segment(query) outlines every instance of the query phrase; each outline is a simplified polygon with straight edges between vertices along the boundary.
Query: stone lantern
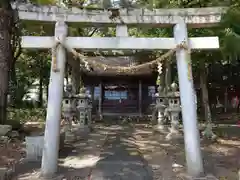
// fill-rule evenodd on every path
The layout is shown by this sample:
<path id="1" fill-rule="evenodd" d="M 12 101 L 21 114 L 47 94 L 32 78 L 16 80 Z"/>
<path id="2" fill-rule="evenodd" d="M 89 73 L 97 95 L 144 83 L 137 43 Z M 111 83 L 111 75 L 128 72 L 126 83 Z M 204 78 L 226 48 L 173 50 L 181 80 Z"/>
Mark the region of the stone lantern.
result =
<path id="1" fill-rule="evenodd" d="M 72 122 L 74 115 L 76 112 L 76 103 L 75 98 L 72 91 L 72 87 L 69 83 L 69 85 L 67 85 L 65 94 L 64 95 L 62 103 L 62 108 L 63 116 L 68 125 L 68 130 L 71 130 L 72 126 Z"/>
<path id="2" fill-rule="evenodd" d="M 177 92 L 178 87 L 176 83 L 172 83 L 174 84 L 171 84 L 171 90 L 168 94 L 168 112 L 170 113 L 171 127 L 169 128 L 170 132 L 166 137 L 166 139 L 171 139 L 173 137 L 178 137 L 180 135 L 179 130 L 179 114 L 181 111 L 180 98 L 180 94 L 178 90 Z"/>
<path id="3" fill-rule="evenodd" d="M 85 127 L 88 123 L 88 97 L 86 93 L 86 89 L 85 88 L 81 88 L 80 90 L 80 94 L 79 94 L 77 99 L 78 99 L 77 107 L 79 116 L 79 123 L 80 127 Z"/>
<path id="4" fill-rule="evenodd" d="M 88 97 L 88 117 L 87 115 L 88 119 L 88 126 L 92 127 L 91 126 L 92 122 L 92 98 L 90 94 Z"/>
<path id="5" fill-rule="evenodd" d="M 165 94 L 161 85 L 159 85 L 158 89 L 158 93 L 155 94 L 156 100 L 156 107 L 158 111 L 156 112 L 158 113 L 157 120 L 157 130 L 163 131 L 165 129 L 164 122 L 164 118 L 165 120 L 164 114 L 166 107 L 165 100 L 166 102 L 166 94 Z"/>

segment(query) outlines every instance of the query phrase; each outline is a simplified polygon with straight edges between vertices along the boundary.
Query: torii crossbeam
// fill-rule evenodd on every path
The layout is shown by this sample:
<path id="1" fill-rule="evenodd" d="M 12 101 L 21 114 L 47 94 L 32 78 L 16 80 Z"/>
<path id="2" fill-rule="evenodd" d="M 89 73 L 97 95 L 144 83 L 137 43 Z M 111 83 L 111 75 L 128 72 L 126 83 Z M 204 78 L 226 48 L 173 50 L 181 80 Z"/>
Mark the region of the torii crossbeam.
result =
<path id="1" fill-rule="evenodd" d="M 122 37 L 114 37 L 110 38 L 104 37 L 105 38 L 93 37 L 66 37 L 66 43 L 69 47 L 84 50 L 93 50 L 91 51 L 98 50 L 167 50 L 175 48 L 177 44 L 173 38 L 144 38 Z M 35 49 L 33 48 L 40 49 L 48 49 L 53 47 L 55 43 L 55 37 L 33 36 L 22 36 L 22 48 Z M 202 49 L 200 50 L 219 49 L 219 41 L 218 37 L 194 37 L 189 39 L 189 44 L 191 49 Z"/>

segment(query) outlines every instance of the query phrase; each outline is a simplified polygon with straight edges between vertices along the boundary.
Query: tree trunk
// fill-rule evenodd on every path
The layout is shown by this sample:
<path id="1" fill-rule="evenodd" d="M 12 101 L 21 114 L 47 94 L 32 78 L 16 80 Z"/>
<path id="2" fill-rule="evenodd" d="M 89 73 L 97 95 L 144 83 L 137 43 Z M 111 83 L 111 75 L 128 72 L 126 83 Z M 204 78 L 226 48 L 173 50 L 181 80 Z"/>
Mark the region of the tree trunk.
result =
<path id="1" fill-rule="evenodd" d="M 44 77 L 43 70 L 43 58 L 44 57 L 40 56 L 39 67 L 39 89 L 38 102 L 38 106 L 39 108 L 42 107 L 43 103 L 43 75 Z"/>
<path id="2" fill-rule="evenodd" d="M 43 103 L 43 76 L 41 71 L 39 82 L 39 96 L 38 99 L 39 97 L 38 103 L 39 101 L 39 107 L 42 107 Z"/>
<path id="3" fill-rule="evenodd" d="M 71 66 L 70 70 L 71 68 L 71 82 L 73 86 L 73 92 L 77 94 L 79 93 L 80 88 L 81 84 L 80 82 L 81 78 L 80 75 L 81 77 L 80 68 L 80 63 L 79 59 L 69 59 L 69 65 Z"/>
<path id="4" fill-rule="evenodd" d="M 17 82 L 16 71 L 15 67 L 15 63 L 13 63 L 11 69 L 10 73 L 11 83 L 10 85 L 11 89 L 11 97 L 10 102 L 11 106 L 14 106 L 14 108 L 17 104 L 17 84 L 18 86 Z"/>
<path id="5" fill-rule="evenodd" d="M 228 109 L 228 89 L 226 86 L 224 94 L 224 112 L 226 113 Z"/>
<path id="6" fill-rule="evenodd" d="M 205 64 L 204 60 L 201 60 L 200 63 L 200 84 L 202 97 L 202 101 L 204 109 L 204 113 L 206 124 L 206 128 L 203 133 L 203 135 L 209 138 L 213 138 L 214 135 L 212 131 L 212 121 L 211 112 L 209 104 L 209 100 L 207 84 L 207 76 Z"/>
<path id="7" fill-rule="evenodd" d="M 48 102 L 49 90 L 49 86 L 47 84 L 46 89 L 46 93 L 47 97 L 46 98 Z"/>
<path id="8" fill-rule="evenodd" d="M 7 115 L 7 98 L 8 90 L 9 78 L 10 66 L 12 59 L 13 61 L 13 56 L 11 43 L 13 20 L 13 16 L 14 14 L 9 1 L 1 1 L 0 4 L 1 9 L 0 10 L 0 15 L 1 19 L 0 24 L 0 124 L 4 124 L 6 123 Z"/>
<path id="9" fill-rule="evenodd" d="M 72 71 L 72 75 L 71 79 L 72 77 L 73 92 L 76 94 L 78 94 L 80 89 L 80 78 L 81 74 L 80 73 L 80 69 L 73 68 Z"/>
<path id="10" fill-rule="evenodd" d="M 164 91 L 165 87 L 165 83 L 166 85 L 165 80 L 165 70 L 163 67 L 163 70 L 161 74 L 160 75 L 160 84 Z"/>

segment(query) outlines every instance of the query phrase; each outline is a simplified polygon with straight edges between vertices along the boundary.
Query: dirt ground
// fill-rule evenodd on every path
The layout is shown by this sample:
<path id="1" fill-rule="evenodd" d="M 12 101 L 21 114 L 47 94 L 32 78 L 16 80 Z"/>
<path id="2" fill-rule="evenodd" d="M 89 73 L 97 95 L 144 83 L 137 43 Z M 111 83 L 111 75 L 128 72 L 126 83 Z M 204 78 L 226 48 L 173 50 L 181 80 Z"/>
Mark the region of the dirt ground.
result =
<path id="1" fill-rule="evenodd" d="M 18 162 L 23 158 L 25 157 L 25 154 L 23 141 L 17 140 L 15 140 L 6 144 L 0 144 L 0 168 L 5 167 L 11 168 Z"/>
<path id="2" fill-rule="evenodd" d="M 136 142 L 138 145 L 142 154 L 149 164 L 153 164 L 158 167 L 154 168 L 157 170 L 153 174 L 163 173 L 162 177 L 173 179 L 183 179 L 186 175 L 184 148 L 184 143 L 183 138 L 177 141 L 168 141 L 164 140 L 165 135 L 157 132 L 153 133 L 151 128 L 147 128 L 143 125 L 138 125 L 136 135 L 135 133 Z M 206 140 L 201 140 L 201 147 L 204 164 L 205 173 L 208 174 L 213 175 L 217 178 L 223 180 L 223 179 L 230 180 L 238 180 L 238 171 L 240 167 L 240 159 L 239 161 L 240 153 L 240 131 L 239 127 L 219 127 L 213 130 L 220 137 L 214 142 Z"/>
<path id="3" fill-rule="evenodd" d="M 24 134 L 23 132 L 18 135 L 20 136 L 13 139 L 9 139 L 9 142 L 5 144 L 6 143 L 2 144 L 0 142 L 0 168 L 3 167 L 9 167 L 7 168 L 13 167 L 16 162 L 18 162 L 26 156 L 25 150 L 24 137 L 26 134 L 30 135 L 37 135 L 42 134 L 43 130 L 44 132 L 44 127 L 45 127 L 43 122 L 35 122 L 29 121 L 31 122 L 26 122 L 24 125 Z M 63 128 L 64 123 L 62 120 L 61 124 L 61 128 Z"/>
<path id="4" fill-rule="evenodd" d="M 186 170 L 185 165 L 184 144 L 183 139 L 176 141 L 166 141 L 164 137 L 166 135 L 155 132 L 154 133 L 151 126 L 144 124 L 134 124 L 135 130 L 133 134 L 133 141 L 138 148 L 141 155 L 147 162 L 152 168 L 154 176 L 160 176 L 159 173 L 165 179 L 184 179 L 185 174 Z M 218 127 L 213 130 L 219 137 L 215 142 L 211 142 L 206 140 L 201 140 L 201 146 L 204 163 L 204 168 L 207 174 L 211 174 L 219 179 L 236 180 L 239 178 L 237 176 L 240 164 L 240 159 L 239 161 L 240 153 L 240 128 L 235 126 L 236 127 Z M 21 141 L 14 141 L 0 147 L 0 167 L 13 167 L 16 162 L 24 158 L 25 154 L 24 150 L 24 146 Z M 126 140 L 131 142 L 131 139 Z"/>

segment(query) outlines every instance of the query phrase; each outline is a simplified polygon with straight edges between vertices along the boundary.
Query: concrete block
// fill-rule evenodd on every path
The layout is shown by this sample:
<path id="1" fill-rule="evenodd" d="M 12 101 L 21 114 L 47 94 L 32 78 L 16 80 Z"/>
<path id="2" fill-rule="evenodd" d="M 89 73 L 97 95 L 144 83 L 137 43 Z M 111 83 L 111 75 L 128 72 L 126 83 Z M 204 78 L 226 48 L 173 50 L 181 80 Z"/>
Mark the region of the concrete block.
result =
<path id="1" fill-rule="evenodd" d="M 26 160 L 31 161 L 41 161 L 43 151 L 44 143 L 44 136 L 27 136 L 25 137 L 26 145 Z M 62 149 L 64 147 L 65 139 L 65 132 L 61 130 L 60 137 L 59 149 Z"/>
<path id="2" fill-rule="evenodd" d="M 13 171 L 10 169 L 3 167 L 5 168 L 0 168 L 0 180 L 11 180 L 12 179 L 12 175 Z"/>
<path id="3" fill-rule="evenodd" d="M 27 136 L 25 137 L 26 145 L 26 159 L 29 161 L 40 161 L 42 156 L 43 149 L 44 143 L 44 136 L 36 136 L 30 137 L 32 136 Z"/>

